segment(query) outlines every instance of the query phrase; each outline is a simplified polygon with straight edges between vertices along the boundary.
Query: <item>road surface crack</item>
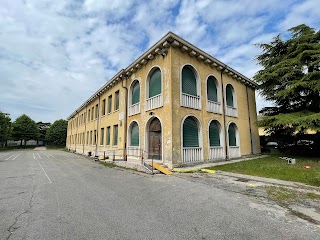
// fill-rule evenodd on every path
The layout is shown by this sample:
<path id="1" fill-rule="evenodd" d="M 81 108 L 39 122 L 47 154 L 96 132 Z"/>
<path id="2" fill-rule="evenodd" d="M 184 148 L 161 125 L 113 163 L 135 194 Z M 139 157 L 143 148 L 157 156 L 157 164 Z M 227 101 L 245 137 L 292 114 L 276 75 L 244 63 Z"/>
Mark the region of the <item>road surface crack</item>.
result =
<path id="1" fill-rule="evenodd" d="M 9 236 L 5 239 L 8 240 L 9 240 L 14 232 L 16 230 L 20 228 L 14 225 L 16 225 L 18 221 L 21 216 L 28 213 L 32 207 L 32 201 L 34 196 L 34 192 L 33 190 L 32 195 L 29 201 L 29 205 L 27 209 L 23 212 L 17 216 L 16 216 L 13 224 L 8 228 L 7 227 L 7 231 L 10 233 Z"/>

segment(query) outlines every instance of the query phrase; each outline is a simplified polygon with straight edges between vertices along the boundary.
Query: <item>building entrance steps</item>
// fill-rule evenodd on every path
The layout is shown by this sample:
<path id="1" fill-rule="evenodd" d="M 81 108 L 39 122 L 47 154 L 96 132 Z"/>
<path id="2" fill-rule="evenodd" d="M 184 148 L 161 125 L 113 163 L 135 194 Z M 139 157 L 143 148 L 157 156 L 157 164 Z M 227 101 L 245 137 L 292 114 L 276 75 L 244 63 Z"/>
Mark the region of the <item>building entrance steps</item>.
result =
<path id="1" fill-rule="evenodd" d="M 167 175 L 170 175 L 174 173 L 172 172 L 166 168 L 162 165 L 158 164 L 160 163 L 151 162 L 147 162 L 147 164 L 148 164 L 155 169 L 156 169 L 161 172 Z"/>

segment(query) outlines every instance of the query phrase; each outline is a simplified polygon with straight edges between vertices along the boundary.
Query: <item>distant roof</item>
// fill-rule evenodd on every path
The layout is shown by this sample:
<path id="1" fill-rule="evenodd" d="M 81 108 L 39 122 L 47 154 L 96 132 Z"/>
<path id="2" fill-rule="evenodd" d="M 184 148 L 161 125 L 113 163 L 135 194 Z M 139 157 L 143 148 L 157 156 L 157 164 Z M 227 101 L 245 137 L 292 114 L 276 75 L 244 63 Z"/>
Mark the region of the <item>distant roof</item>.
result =
<path id="1" fill-rule="evenodd" d="M 80 111 L 89 103 L 93 101 L 100 95 L 119 81 L 125 79 L 131 75 L 140 68 L 150 60 L 154 58 L 155 55 L 160 54 L 165 54 L 170 46 L 178 48 L 182 51 L 188 52 L 190 56 L 196 57 L 199 60 L 204 62 L 204 63 L 216 68 L 221 71 L 222 70 L 233 78 L 236 79 L 253 88 L 257 88 L 258 84 L 217 59 L 208 54 L 185 40 L 172 32 L 169 32 L 156 43 L 146 51 L 137 59 L 126 68 L 121 70 L 112 78 L 97 91 L 76 110 L 67 118 L 68 120 L 74 116 Z"/>

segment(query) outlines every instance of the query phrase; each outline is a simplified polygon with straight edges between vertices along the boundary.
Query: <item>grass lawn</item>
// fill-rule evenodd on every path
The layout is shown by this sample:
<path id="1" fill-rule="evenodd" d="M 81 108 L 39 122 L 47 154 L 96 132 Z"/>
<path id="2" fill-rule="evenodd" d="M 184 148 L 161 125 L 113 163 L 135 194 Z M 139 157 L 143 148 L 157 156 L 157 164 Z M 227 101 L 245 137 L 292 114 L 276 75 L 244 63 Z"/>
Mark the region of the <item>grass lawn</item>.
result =
<path id="1" fill-rule="evenodd" d="M 47 148 L 45 149 L 52 150 L 66 150 L 66 147 L 65 146 L 61 146 L 49 145 L 44 146 Z"/>
<path id="2" fill-rule="evenodd" d="M 235 163 L 212 167 L 208 169 L 218 170 L 236 173 L 251 175 L 270 178 L 299 182 L 310 185 L 316 186 L 320 186 L 320 158 L 296 157 L 296 165 L 291 165 L 286 162 L 288 161 L 278 158 L 282 155 L 272 155 L 268 157 Z M 310 169 L 306 169 L 303 167 L 307 165 L 312 167 Z"/>

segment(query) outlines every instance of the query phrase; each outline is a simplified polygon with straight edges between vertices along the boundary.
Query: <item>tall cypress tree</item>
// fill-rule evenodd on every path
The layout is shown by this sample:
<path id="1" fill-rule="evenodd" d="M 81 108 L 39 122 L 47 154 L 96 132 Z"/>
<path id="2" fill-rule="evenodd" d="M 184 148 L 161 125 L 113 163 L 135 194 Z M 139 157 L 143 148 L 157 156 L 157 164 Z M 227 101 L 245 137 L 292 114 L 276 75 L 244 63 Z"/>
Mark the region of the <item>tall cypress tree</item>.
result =
<path id="1" fill-rule="evenodd" d="M 259 88 L 262 95 L 268 100 L 274 103 L 274 107 L 269 107 L 263 108 L 260 112 L 264 116 L 259 122 L 259 126 L 264 126 L 268 132 L 283 131 L 291 133 L 296 132 L 303 132 L 307 129 L 320 131 L 320 31 L 317 31 L 304 24 L 288 29 L 291 34 L 291 39 L 283 40 L 280 35 L 276 36 L 271 43 L 257 45 L 262 49 L 262 54 L 256 57 L 257 61 L 264 68 L 255 74 L 254 80 L 260 84 Z"/>

